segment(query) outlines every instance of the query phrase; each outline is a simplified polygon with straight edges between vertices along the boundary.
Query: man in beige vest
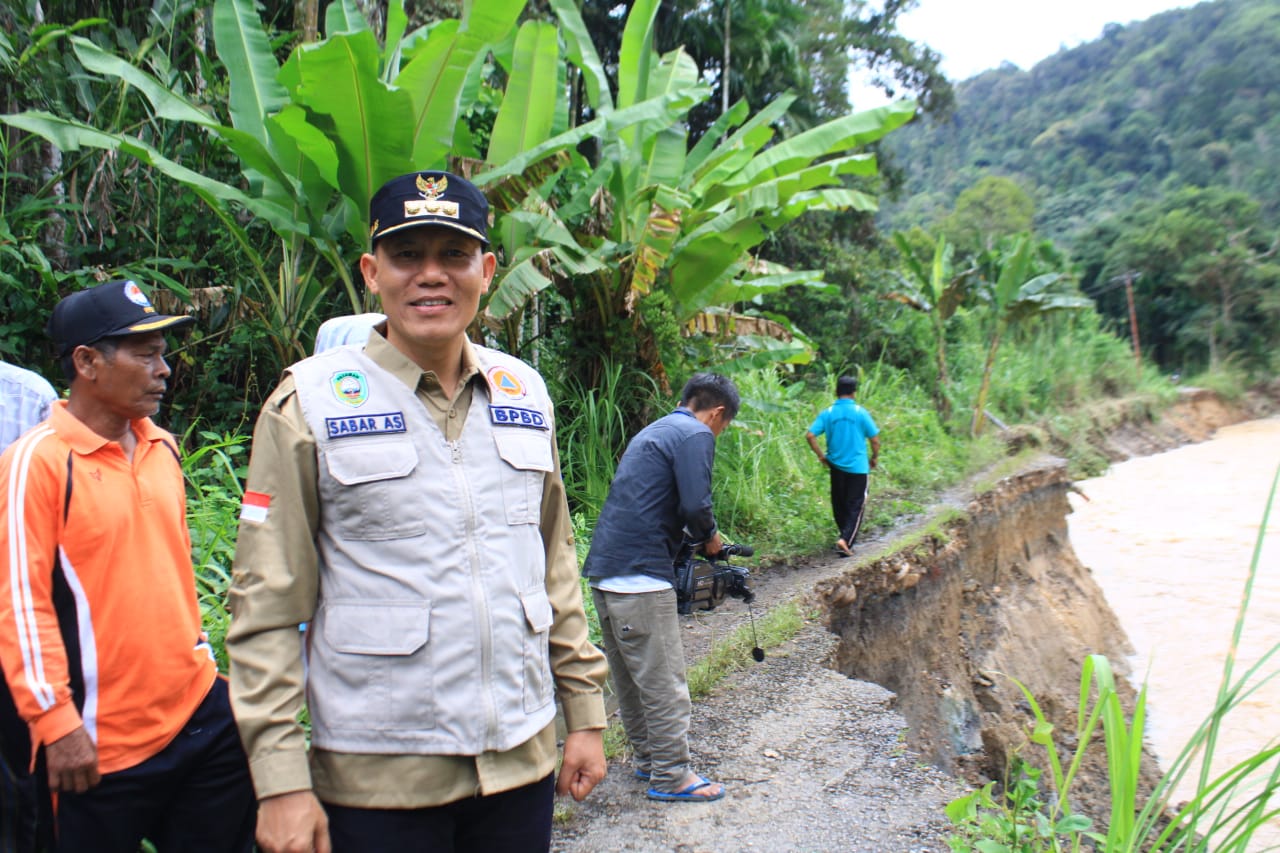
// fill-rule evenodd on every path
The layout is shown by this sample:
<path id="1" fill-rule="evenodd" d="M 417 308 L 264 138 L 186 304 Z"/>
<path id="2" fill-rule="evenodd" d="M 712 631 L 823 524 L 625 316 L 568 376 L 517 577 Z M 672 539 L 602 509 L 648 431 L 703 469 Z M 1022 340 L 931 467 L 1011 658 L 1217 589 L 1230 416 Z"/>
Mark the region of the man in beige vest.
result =
<path id="1" fill-rule="evenodd" d="M 466 331 L 495 272 L 496 258 L 488 249 L 486 200 L 476 187 L 454 174 L 422 171 L 388 181 L 370 201 L 371 250 L 360 258 L 362 274 L 386 315 L 361 346 L 335 346 L 290 367 L 257 420 L 236 556 L 228 641 L 234 704 L 260 803 L 258 842 L 266 851 L 548 850 L 554 793 L 584 798 L 604 775 L 604 658 L 589 640 L 554 433 L 554 413 L 541 376 L 523 361 L 469 342 Z M 556 781 L 556 699 L 568 730 Z M 304 707 L 310 717 L 310 743 L 298 718 Z"/>

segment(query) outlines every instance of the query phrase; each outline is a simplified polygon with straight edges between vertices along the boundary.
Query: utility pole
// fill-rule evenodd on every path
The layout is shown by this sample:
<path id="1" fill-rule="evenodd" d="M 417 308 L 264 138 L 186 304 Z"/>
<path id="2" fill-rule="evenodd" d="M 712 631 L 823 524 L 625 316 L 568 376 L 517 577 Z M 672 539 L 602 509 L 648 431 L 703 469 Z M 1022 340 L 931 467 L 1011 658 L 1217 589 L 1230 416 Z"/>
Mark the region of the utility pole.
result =
<path id="1" fill-rule="evenodd" d="M 1141 375 L 1141 355 L 1139 335 L 1132 284 L 1142 273 L 1134 271 L 1128 271 L 1112 278 L 1111 282 L 1123 281 L 1125 288 L 1131 332 L 1131 336 L 1135 360 L 1135 368 L 1139 376 Z"/>

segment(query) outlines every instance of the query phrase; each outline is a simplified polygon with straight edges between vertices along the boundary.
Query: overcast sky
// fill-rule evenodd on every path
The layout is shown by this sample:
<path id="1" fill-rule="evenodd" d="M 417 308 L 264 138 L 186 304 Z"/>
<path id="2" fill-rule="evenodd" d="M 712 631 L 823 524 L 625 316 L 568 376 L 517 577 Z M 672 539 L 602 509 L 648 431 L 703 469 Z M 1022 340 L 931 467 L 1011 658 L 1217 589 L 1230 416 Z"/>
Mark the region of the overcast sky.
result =
<path id="1" fill-rule="evenodd" d="M 1099 37 L 1106 23 L 1126 24 L 1147 18 L 1161 11 L 1194 5 L 1193 0 L 920 0 L 918 7 L 898 20 L 900 32 L 913 41 L 926 44 L 941 55 L 943 71 L 956 83 L 1007 61 L 1025 70 L 1064 46 L 1070 48 Z M 850 82 L 855 109 L 875 106 L 862 101 L 859 85 Z"/>

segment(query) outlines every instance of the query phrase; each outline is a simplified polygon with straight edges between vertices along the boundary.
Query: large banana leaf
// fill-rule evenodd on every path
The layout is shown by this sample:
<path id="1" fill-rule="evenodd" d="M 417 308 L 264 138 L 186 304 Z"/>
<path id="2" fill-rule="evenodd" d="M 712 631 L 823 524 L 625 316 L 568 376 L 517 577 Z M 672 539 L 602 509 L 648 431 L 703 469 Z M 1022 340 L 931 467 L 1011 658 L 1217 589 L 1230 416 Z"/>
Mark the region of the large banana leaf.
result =
<path id="1" fill-rule="evenodd" d="M 630 287 L 632 292 L 644 295 L 651 291 L 660 273 L 667 265 L 672 247 L 681 230 L 681 219 L 683 211 L 690 207 L 689 199 L 670 187 L 661 186 L 655 194 L 653 205 L 638 241 Z"/>
<path id="2" fill-rule="evenodd" d="M 491 164 L 504 162 L 517 154 L 545 141 L 550 137 L 559 98 L 556 83 L 560 66 L 558 35 L 554 25 L 530 21 L 521 26 L 516 41 L 509 84 L 493 126 L 486 162 Z"/>
<path id="3" fill-rule="evenodd" d="M 88 69 L 97 73 L 118 78 L 134 88 L 148 100 L 158 117 L 175 121 L 189 122 L 205 127 L 229 146 L 251 175 L 250 185 L 255 194 L 263 193 L 264 185 L 275 191 L 268 194 L 274 202 L 286 206 L 292 202 L 292 186 L 262 138 L 248 131 L 220 125 L 215 118 L 175 93 L 166 85 L 122 58 L 105 52 L 93 42 L 74 36 L 71 41 L 78 60 Z"/>
<path id="4" fill-rule="evenodd" d="M 619 54 L 617 107 L 625 108 L 649 99 L 647 88 L 649 83 L 650 67 L 654 57 L 652 46 L 655 18 L 660 4 L 659 0 L 636 0 L 629 10 Z M 634 144 L 639 137 L 634 132 L 634 128 L 626 128 L 623 135 L 628 144 Z"/>
<path id="5" fill-rule="evenodd" d="M 705 154 L 699 151 L 706 135 L 694 151 L 700 156 L 691 156 L 689 161 L 693 176 L 695 192 L 703 194 L 729 176 L 737 173 L 761 150 L 774 138 L 775 131 L 771 124 L 783 115 L 795 99 L 795 95 L 787 94 L 770 103 L 721 143 Z"/>
<path id="6" fill-rule="evenodd" d="M 472 181 L 482 187 L 511 176 L 519 174 L 534 164 L 555 153 L 574 147 L 584 140 L 591 138 L 613 138 L 631 126 L 668 127 L 679 118 L 683 104 L 669 96 L 663 96 L 603 115 L 558 135 L 531 149 L 520 153 L 503 164 L 475 175 Z"/>
<path id="7" fill-rule="evenodd" d="M 243 206 L 255 215 L 261 217 L 283 233 L 307 234 L 306 226 L 294 220 L 291 211 L 267 199 L 252 196 L 237 188 L 205 176 L 167 158 L 142 140 L 121 134 L 106 133 L 88 125 L 41 111 L 27 111 L 22 113 L 0 116 L 1 122 L 47 139 L 60 150 L 70 152 L 84 147 L 117 152 L 128 155 L 210 198 Z"/>
<path id="8" fill-rule="evenodd" d="M 915 103 L 909 99 L 898 102 L 831 121 L 784 140 L 762 152 L 738 172 L 720 183 L 718 190 L 726 195 L 734 192 L 738 187 L 781 175 L 809 165 L 821 157 L 863 146 L 881 138 L 915 116 Z"/>
<path id="9" fill-rule="evenodd" d="M 278 80 L 279 67 L 252 0 L 216 0 L 213 12 L 214 37 L 219 56 L 227 67 L 235 71 L 229 75 L 229 107 L 233 126 L 255 136 L 263 146 L 269 148 L 271 143 L 263 121 L 266 116 L 276 113 L 288 102 L 288 94 Z"/>
<path id="10" fill-rule="evenodd" d="M 354 34 L 364 32 L 369 32 L 369 24 L 364 15 L 352 0 L 340 0 L 328 4 L 325 15 L 325 34 L 327 38 L 345 34 Z"/>
<path id="11" fill-rule="evenodd" d="M 561 32 L 565 41 L 567 59 L 581 70 L 587 90 L 588 103 L 597 111 L 609 111 L 613 109 L 613 102 L 608 79 L 582 17 L 576 0 L 550 0 L 550 4 L 561 24 Z"/>
<path id="12" fill-rule="evenodd" d="M 428 40 L 431 49 L 415 56 L 396 79 L 396 85 L 410 92 L 412 99 L 413 146 L 407 160 L 420 169 L 443 163 L 451 148 L 461 105 L 459 95 L 468 77 L 481 61 L 488 45 L 502 42 L 513 29 L 525 4 L 524 0 L 486 0 L 466 5 L 465 15 L 451 35 L 443 31 L 437 36 L 440 27 L 433 28 Z"/>
<path id="13" fill-rule="evenodd" d="M 328 130 L 337 150 L 339 183 L 344 193 L 363 208 L 381 183 L 408 169 L 411 147 L 409 118 L 412 113 L 411 100 L 407 92 L 386 86 L 378 76 L 379 46 L 371 31 L 336 36 L 295 50 L 281 71 L 281 78 L 297 103 L 330 121 Z M 362 241 L 363 229 L 353 222 L 352 236 Z"/>
<path id="14" fill-rule="evenodd" d="M 323 218 L 340 184 L 338 173 L 338 154 L 334 141 L 311 122 L 305 110 L 297 105 L 288 105 L 275 115 L 268 117 L 265 122 L 282 169 L 298 179 L 301 195 L 294 207 L 295 215 L 310 222 L 315 234 L 329 234 L 334 237 L 341 231 L 332 231 L 323 224 Z"/>

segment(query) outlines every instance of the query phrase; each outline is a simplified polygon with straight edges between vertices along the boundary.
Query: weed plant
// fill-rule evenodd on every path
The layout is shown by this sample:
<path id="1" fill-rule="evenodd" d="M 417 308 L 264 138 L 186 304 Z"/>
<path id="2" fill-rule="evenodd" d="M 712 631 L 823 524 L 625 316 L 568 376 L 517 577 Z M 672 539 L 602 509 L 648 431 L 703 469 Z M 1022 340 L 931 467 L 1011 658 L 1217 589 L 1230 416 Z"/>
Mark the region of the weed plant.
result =
<path id="1" fill-rule="evenodd" d="M 1223 720 L 1261 685 L 1280 674 L 1273 662 L 1280 647 L 1276 642 L 1241 677 L 1234 674 L 1235 661 L 1280 477 L 1278 468 L 1266 505 L 1214 707 L 1145 800 L 1138 792 L 1146 719 L 1146 687 L 1140 690 L 1131 716 L 1126 719 L 1110 663 L 1104 655 L 1090 655 L 1082 668 L 1076 730 L 1058 741 L 1076 744 L 1073 753 L 1061 753 L 1054 729 L 1029 689 L 1015 680 L 1035 718 L 1029 741 L 1046 752 L 1052 796 L 1041 792 L 1040 773 L 1019 756 L 1014 758 L 1002 795 L 994 794 L 995 782 L 951 802 L 946 811 L 957 830 L 948 843 L 956 853 L 1034 853 L 1068 850 L 1077 851 L 1090 844 L 1107 853 L 1162 853 L 1176 851 L 1245 853 L 1261 827 L 1280 815 L 1280 808 L 1271 804 L 1280 791 L 1280 746 L 1273 743 L 1216 775 L 1211 768 Z M 1105 832 L 1093 831 L 1094 817 L 1071 810 L 1071 784 L 1101 723 L 1107 759 L 1110 805 Z M 1195 773 L 1196 789 L 1191 801 L 1173 807 L 1174 792 L 1188 773 Z"/>
<path id="2" fill-rule="evenodd" d="M 248 437 L 241 435 L 220 435 L 209 431 L 194 434 L 203 442 L 183 458 L 183 470 L 187 482 L 188 498 L 187 519 L 191 537 L 197 596 L 205 629 L 210 639 L 220 671 L 227 672 L 225 638 L 230 619 L 226 606 L 238 529 L 238 514 L 242 498 L 246 466 L 245 454 Z M 183 440 L 187 446 L 194 436 L 189 431 Z"/>

